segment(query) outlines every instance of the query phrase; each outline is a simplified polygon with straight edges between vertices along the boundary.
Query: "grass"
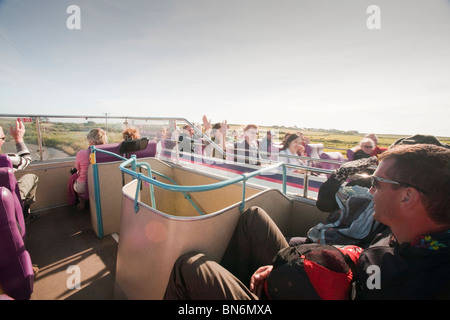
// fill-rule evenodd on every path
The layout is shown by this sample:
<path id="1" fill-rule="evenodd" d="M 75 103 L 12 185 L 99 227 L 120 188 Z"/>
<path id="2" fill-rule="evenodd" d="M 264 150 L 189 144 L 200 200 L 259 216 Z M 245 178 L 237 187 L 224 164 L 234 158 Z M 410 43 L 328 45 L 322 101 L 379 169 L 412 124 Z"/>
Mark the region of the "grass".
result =
<path id="1" fill-rule="evenodd" d="M 61 150 L 73 157 L 80 149 L 87 148 L 86 134 L 93 128 L 100 127 L 108 132 L 108 139 L 109 143 L 120 142 L 122 139 L 121 133 L 123 128 L 122 124 L 110 124 L 107 129 L 105 124 L 88 121 L 84 123 L 41 122 L 41 133 L 44 147 L 49 147 Z M 305 129 L 282 127 L 284 126 L 273 127 L 261 126 L 259 129 L 259 138 L 263 138 L 264 134 L 269 130 L 274 130 L 278 133 L 276 141 L 281 141 L 286 133 L 294 133 L 300 131 L 314 144 L 321 143 L 325 146 L 325 151 L 332 151 L 338 148 L 345 156 L 345 150 L 358 145 L 364 134 L 354 131 L 347 131 L 316 129 Z M 399 138 L 405 137 L 405 135 L 381 134 L 377 134 L 378 138 L 378 145 L 381 147 L 388 147 Z M 28 123 L 26 126 L 25 143 L 37 144 L 37 132 L 35 123 Z M 0 119 L 0 124 L 7 133 L 9 126 L 14 124 L 14 120 L 10 120 Z M 230 131 L 237 130 L 242 131 L 243 125 L 237 124 L 230 124 Z M 450 137 L 438 137 L 439 141 L 450 144 Z M 151 130 L 158 132 L 161 128 L 152 127 Z"/>
<path id="2" fill-rule="evenodd" d="M 324 130 L 326 129 L 305 129 L 293 128 L 279 127 L 274 129 L 277 130 L 278 141 L 281 141 L 286 133 L 295 133 L 299 131 L 303 133 L 310 141 L 310 143 L 315 144 L 322 143 L 324 146 L 324 151 L 337 151 L 334 149 L 342 149 L 341 152 L 345 157 L 346 153 L 346 150 L 355 146 L 359 145 L 360 140 L 365 136 L 365 134 L 354 131 Z M 406 137 L 408 135 L 384 134 L 376 134 L 378 138 L 378 146 L 387 148 L 393 144 L 398 139 Z M 275 128 L 262 126 L 258 128 L 261 139 L 267 131 Z M 437 137 L 441 142 L 450 144 L 450 137 Z M 230 126 L 230 130 L 240 129 L 244 126 L 235 124 Z"/>

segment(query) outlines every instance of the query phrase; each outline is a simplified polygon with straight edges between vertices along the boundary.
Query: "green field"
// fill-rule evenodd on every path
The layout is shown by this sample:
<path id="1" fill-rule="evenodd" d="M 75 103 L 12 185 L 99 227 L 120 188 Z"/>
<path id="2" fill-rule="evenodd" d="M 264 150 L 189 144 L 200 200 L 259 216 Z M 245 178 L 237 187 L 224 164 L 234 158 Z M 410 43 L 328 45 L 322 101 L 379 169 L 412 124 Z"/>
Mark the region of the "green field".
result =
<path id="1" fill-rule="evenodd" d="M 313 144 L 322 143 L 325 147 L 324 151 L 328 151 L 328 148 L 346 149 L 359 145 L 360 140 L 364 137 L 365 134 L 354 131 L 345 131 L 321 129 L 285 128 L 287 127 L 259 127 L 260 134 L 259 138 L 262 138 L 264 133 L 271 129 L 275 129 L 278 133 L 278 139 L 280 142 L 286 133 L 294 133 L 299 131 L 303 133 Z M 388 147 L 398 139 L 409 135 L 381 134 L 374 133 L 378 136 L 378 145 L 381 147 Z M 439 141 L 450 144 L 450 137 L 438 137 Z M 243 127 L 240 125 L 230 125 L 231 130 Z M 345 151 L 341 151 L 344 155 L 345 155 Z"/>
<path id="2" fill-rule="evenodd" d="M 48 122 L 42 121 L 40 125 L 43 146 L 57 149 L 63 151 L 73 157 L 79 150 L 87 147 L 86 135 L 92 128 L 99 127 L 108 131 L 108 139 L 110 143 L 119 142 L 122 140 L 121 133 L 123 129 L 123 124 L 112 124 L 98 123 L 91 121 L 87 121 L 83 123 Z M 276 140 L 281 141 L 286 133 L 294 133 L 300 131 L 310 140 L 310 143 L 322 143 L 325 147 L 325 151 L 333 150 L 335 148 L 340 149 L 345 156 L 345 150 L 358 145 L 364 134 L 354 131 L 346 131 L 319 129 L 290 128 L 281 126 L 273 127 L 267 127 L 261 126 L 259 129 L 259 138 L 263 138 L 265 132 L 271 129 L 278 133 Z M 26 123 L 25 143 L 37 144 L 37 132 L 35 123 Z M 382 147 L 389 147 L 394 141 L 406 135 L 378 134 L 378 145 Z M 6 134 L 9 135 L 9 127 L 14 124 L 14 120 L 10 120 L 0 119 L 0 126 L 2 126 Z M 245 126 L 238 124 L 229 124 L 230 131 L 242 129 Z M 438 137 L 440 141 L 450 144 L 450 137 Z M 146 129 L 155 132 L 160 132 L 161 127 L 149 127 Z"/>

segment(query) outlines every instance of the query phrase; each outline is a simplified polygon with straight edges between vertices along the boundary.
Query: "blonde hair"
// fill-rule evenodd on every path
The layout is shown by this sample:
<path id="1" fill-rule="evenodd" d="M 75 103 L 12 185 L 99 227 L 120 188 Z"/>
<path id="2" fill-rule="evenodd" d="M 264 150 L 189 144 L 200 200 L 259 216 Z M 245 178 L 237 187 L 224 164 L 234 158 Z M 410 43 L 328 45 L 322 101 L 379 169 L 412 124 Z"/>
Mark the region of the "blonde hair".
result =
<path id="1" fill-rule="evenodd" d="M 92 145 L 96 145 L 107 144 L 108 142 L 107 135 L 105 131 L 99 128 L 94 128 L 87 134 L 87 138 L 88 142 Z"/>

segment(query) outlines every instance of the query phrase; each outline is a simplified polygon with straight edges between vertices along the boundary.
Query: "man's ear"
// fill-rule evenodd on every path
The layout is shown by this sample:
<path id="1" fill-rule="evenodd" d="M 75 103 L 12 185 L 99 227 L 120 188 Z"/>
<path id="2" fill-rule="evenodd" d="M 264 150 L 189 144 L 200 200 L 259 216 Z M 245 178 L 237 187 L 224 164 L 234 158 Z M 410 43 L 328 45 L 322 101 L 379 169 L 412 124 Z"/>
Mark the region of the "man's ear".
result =
<path id="1" fill-rule="evenodd" d="M 402 201 L 401 199 L 402 205 L 406 208 L 410 208 L 418 203 L 419 200 L 420 202 L 420 198 L 419 191 L 414 188 L 410 187 L 408 187 L 404 189 L 404 192 L 402 196 Z"/>

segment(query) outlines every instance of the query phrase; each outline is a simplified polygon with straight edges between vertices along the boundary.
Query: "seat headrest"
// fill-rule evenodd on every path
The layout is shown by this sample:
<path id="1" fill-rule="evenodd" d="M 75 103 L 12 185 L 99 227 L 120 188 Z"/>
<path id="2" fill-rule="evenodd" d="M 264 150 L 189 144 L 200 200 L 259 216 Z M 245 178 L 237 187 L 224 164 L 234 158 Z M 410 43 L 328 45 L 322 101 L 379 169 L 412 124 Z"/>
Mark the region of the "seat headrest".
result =
<path id="1" fill-rule="evenodd" d="M 119 149 L 120 154 L 126 154 L 132 152 L 134 152 L 146 149 L 149 141 L 149 139 L 145 137 L 144 138 L 129 140 L 123 141 L 120 146 L 120 151 Z"/>
<path id="2" fill-rule="evenodd" d="M 319 158 L 321 153 L 322 153 L 324 146 L 324 145 L 320 143 L 318 144 L 308 144 L 305 146 L 305 150 L 307 154 L 308 157 L 317 158 Z"/>
<path id="3" fill-rule="evenodd" d="M 12 169 L 8 167 L 1 167 L 0 170 L 0 186 L 1 186 L 8 188 L 13 194 L 15 191 L 17 182 L 13 169 Z"/>
<path id="4" fill-rule="evenodd" d="M 0 157 L 0 167 L 6 167 L 13 168 L 12 163 L 9 157 L 5 154 L 1 154 Z"/>

